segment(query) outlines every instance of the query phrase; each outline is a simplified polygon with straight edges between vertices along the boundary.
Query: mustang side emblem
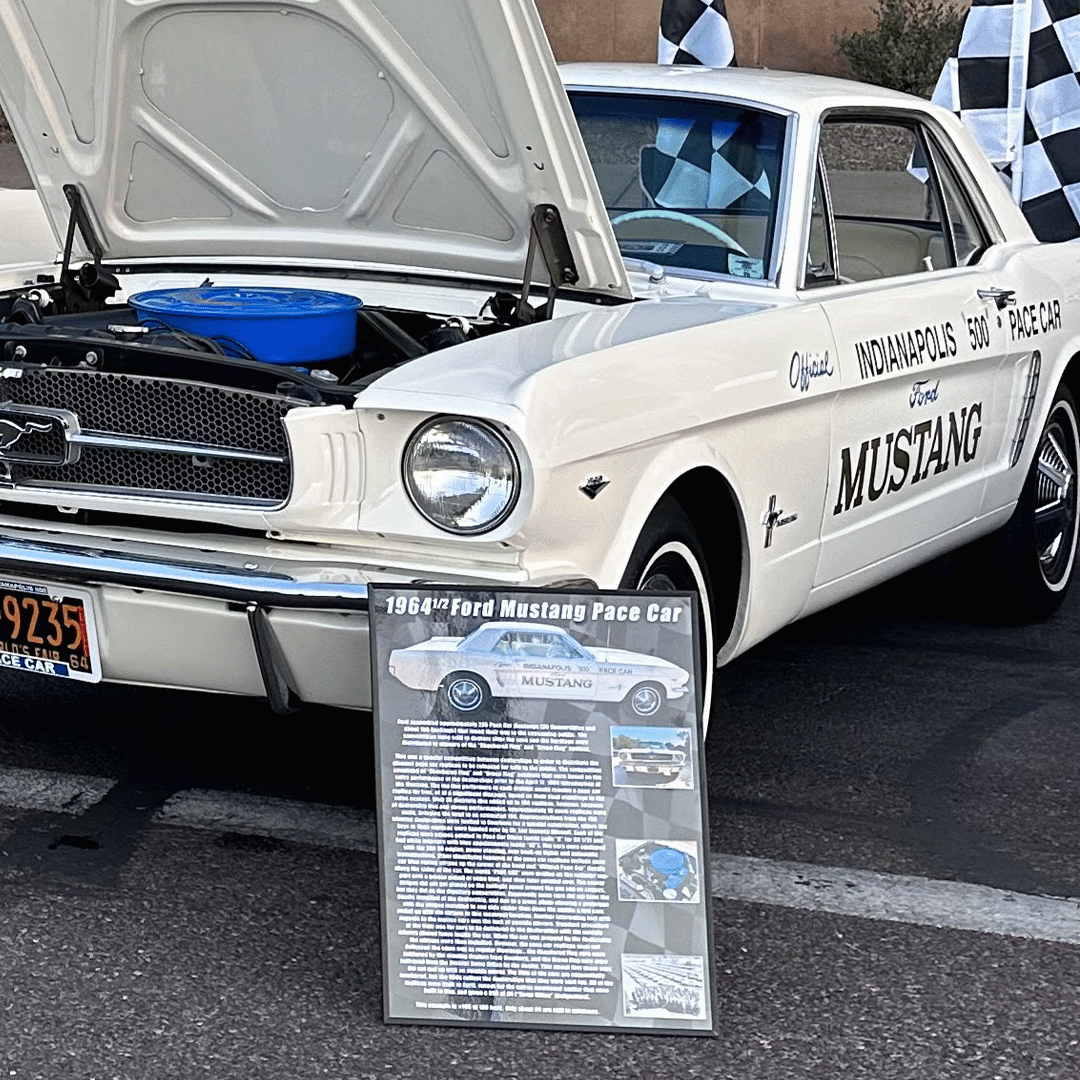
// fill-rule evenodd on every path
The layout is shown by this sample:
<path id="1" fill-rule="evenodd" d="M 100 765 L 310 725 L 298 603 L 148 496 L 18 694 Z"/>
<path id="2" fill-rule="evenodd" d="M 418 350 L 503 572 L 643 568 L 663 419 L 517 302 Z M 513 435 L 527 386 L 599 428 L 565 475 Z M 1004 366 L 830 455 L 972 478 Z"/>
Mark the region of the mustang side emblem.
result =
<path id="1" fill-rule="evenodd" d="M 601 476 L 596 476 L 589 479 L 580 489 L 590 500 L 594 500 L 606 487 L 610 485 L 610 481 Z"/>
<path id="2" fill-rule="evenodd" d="M 43 433 L 51 431 L 53 427 L 52 423 L 42 423 L 29 421 L 21 425 L 7 419 L 0 419 L 0 454 L 10 449 L 24 436 L 34 432 Z"/>
<path id="3" fill-rule="evenodd" d="M 773 495 L 770 499 L 769 508 L 763 519 L 763 524 L 766 528 L 765 547 L 767 550 L 772 547 L 774 530 L 793 523 L 798 520 L 798 514 L 784 516 L 784 511 L 777 509 L 778 501 L 777 496 Z"/>

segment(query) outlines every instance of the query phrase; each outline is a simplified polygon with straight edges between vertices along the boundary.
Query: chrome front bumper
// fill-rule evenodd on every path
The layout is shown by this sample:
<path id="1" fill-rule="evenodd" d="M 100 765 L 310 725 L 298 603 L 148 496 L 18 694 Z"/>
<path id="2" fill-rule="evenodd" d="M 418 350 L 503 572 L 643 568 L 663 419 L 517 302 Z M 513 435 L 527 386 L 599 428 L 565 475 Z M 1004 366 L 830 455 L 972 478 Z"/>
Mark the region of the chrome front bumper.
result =
<path id="1" fill-rule="evenodd" d="M 353 566 L 314 566 L 308 562 L 295 562 L 288 573 L 282 560 L 252 561 L 248 556 L 227 553 L 186 551 L 182 559 L 171 553 L 149 554 L 148 545 L 70 544 L 18 538 L 0 533 L 0 572 L 12 576 L 27 575 L 58 583 L 85 586 L 118 586 L 267 607 L 368 612 L 368 584 L 350 579 L 360 568 Z"/>
<path id="2" fill-rule="evenodd" d="M 589 581 L 523 582 L 520 572 L 500 582 L 480 571 L 431 572 L 363 564 L 342 556 L 341 549 L 244 540 L 225 544 L 233 550 L 214 550 L 187 536 L 187 545 L 108 535 L 78 535 L 47 528 L 14 527 L 0 523 L 0 578 L 85 588 L 93 595 L 103 678 L 110 681 L 266 697 L 276 713 L 292 712 L 304 702 L 368 710 L 372 701 L 368 610 L 370 582 L 406 585 L 425 584 L 596 588 Z"/>

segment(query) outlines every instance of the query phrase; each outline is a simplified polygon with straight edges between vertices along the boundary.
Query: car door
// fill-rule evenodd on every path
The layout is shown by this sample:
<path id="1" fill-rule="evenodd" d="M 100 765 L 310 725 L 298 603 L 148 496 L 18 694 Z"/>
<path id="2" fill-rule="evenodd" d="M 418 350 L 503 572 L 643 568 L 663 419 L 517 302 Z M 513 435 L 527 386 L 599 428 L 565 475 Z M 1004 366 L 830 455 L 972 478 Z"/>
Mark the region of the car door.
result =
<path id="1" fill-rule="evenodd" d="M 915 118 L 885 111 L 827 117 L 821 128 L 820 181 L 830 228 L 832 268 L 808 260 L 807 283 L 821 302 L 835 337 L 842 389 L 834 404 L 829 487 L 816 585 L 840 582 L 862 572 L 886 576 L 902 552 L 913 562 L 979 513 L 986 478 L 1001 450 L 1006 424 L 995 400 L 995 385 L 1011 348 L 998 305 L 1003 295 L 986 254 L 993 237 L 968 200 L 941 150 L 941 136 Z"/>
<path id="2" fill-rule="evenodd" d="M 519 666 L 524 658 L 519 655 L 517 635 L 514 631 L 504 629 L 490 646 L 489 670 L 485 675 L 493 689 L 497 687 L 497 696 L 508 697 L 516 697 L 519 689 Z"/>
<path id="3" fill-rule="evenodd" d="M 596 696 L 597 678 L 597 665 L 560 632 L 538 629 L 529 631 L 523 630 L 516 632 L 514 650 L 517 656 L 517 675 L 518 695 L 522 697 L 537 697 L 547 699 L 594 700 Z"/>

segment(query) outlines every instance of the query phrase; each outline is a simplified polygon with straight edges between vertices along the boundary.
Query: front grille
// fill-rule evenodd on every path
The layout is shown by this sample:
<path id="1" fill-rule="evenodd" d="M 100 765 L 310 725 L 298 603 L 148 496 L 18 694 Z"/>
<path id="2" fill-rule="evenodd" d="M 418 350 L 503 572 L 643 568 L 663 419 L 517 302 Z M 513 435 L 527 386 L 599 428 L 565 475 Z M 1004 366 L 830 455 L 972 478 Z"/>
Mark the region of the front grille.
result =
<path id="1" fill-rule="evenodd" d="M 66 490 L 121 492 L 146 496 L 232 502 L 241 505 L 278 506 L 287 500 L 291 485 L 291 466 L 283 417 L 298 404 L 274 395 L 163 378 L 80 370 L 26 368 L 18 378 L 0 378 L 0 394 L 7 403 L 25 407 L 67 411 L 74 416 L 78 429 L 69 433 L 73 452 L 66 464 L 10 462 L 6 467 L 14 485 Z M 32 446 L 29 436 L 20 450 Z"/>

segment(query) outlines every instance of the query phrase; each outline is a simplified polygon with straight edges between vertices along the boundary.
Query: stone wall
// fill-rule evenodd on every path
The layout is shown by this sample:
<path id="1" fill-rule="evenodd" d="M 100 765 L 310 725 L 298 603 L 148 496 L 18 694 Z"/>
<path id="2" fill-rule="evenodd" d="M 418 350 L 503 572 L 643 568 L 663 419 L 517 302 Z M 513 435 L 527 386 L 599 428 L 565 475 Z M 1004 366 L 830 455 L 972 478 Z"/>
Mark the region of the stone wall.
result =
<path id="1" fill-rule="evenodd" d="M 725 0 L 740 65 L 839 74 L 847 73 L 834 41 L 834 36 L 876 25 L 874 0 Z M 660 0 L 537 0 L 538 7 L 559 61 L 587 60 L 602 61 L 618 60 L 656 62 Z"/>

